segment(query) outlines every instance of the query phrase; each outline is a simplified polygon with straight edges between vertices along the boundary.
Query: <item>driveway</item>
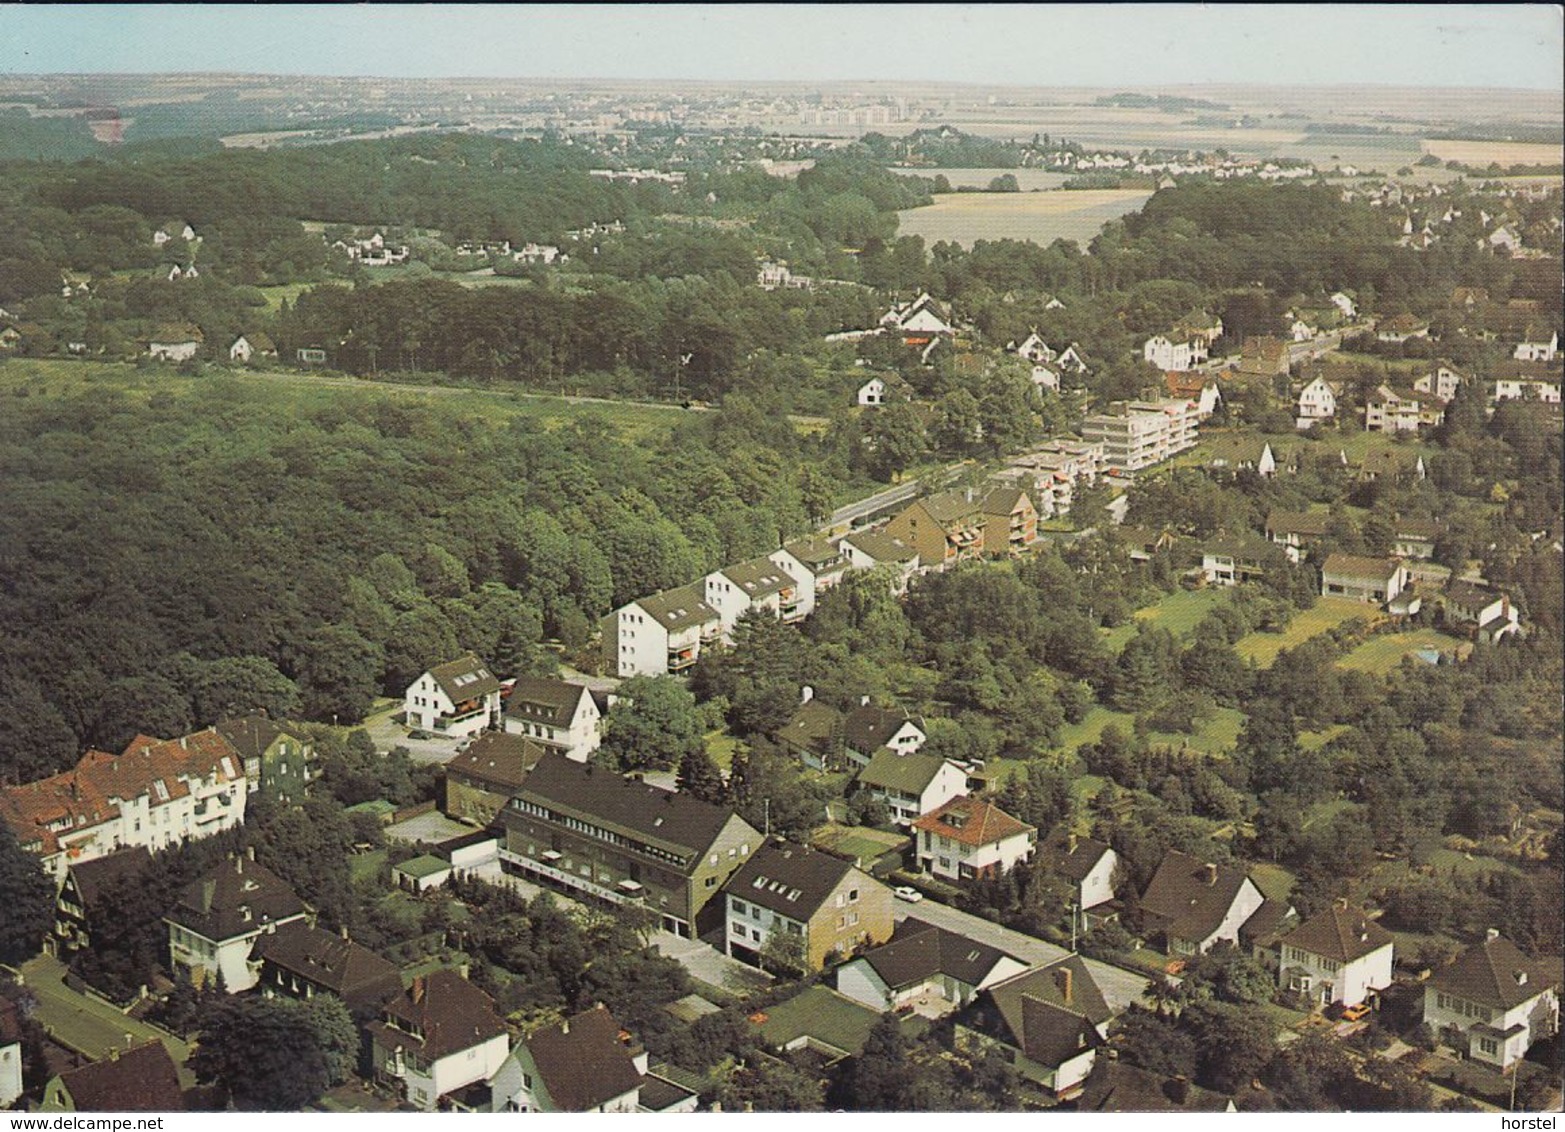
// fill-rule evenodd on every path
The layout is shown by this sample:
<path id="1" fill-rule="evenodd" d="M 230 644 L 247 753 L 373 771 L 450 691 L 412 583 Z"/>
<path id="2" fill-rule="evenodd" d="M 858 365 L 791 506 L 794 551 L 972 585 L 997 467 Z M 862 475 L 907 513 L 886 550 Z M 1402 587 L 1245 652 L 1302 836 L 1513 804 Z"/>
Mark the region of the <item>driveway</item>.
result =
<path id="1" fill-rule="evenodd" d="M 710 986 L 716 987 L 742 997 L 769 985 L 772 980 L 768 974 L 731 958 L 699 939 L 689 939 L 664 931 L 657 931 L 652 938 L 652 944 L 659 953 L 678 962 L 694 978 Z"/>
<path id="2" fill-rule="evenodd" d="M 384 754 L 399 746 L 408 750 L 411 758 L 416 764 L 444 763 L 454 757 L 466 739 L 436 738 L 417 740 L 410 738 L 409 729 L 394 718 L 402 712 L 403 706 L 400 701 L 389 700 L 383 702 L 366 717 L 362 725 L 368 733 L 378 752 Z"/>
<path id="3" fill-rule="evenodd" d="M 58 960 L 49 956 L 39 956 L 21 966 L 24 983 L 37 997 L 36 1018 L 56 1043 L 93 1060 L 103 1060 L 111 1054 L 153 1040 L 161 1040 L 179 1068 L 182 1087 L 195 1085 L 194 1075 L 184 1067 L 190 1052 L 189 1046 L 171 1034 L 124 1014 L 112 1006 L 71 989 L 63 983 L 67 968 Z"/>

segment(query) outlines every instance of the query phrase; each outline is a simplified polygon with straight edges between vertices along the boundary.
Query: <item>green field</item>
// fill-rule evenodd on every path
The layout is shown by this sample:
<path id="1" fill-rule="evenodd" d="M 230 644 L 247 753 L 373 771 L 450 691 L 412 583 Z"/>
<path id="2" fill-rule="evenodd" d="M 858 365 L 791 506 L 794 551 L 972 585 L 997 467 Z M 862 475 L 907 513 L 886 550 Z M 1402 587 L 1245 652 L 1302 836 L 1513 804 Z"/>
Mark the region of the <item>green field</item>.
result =
<path id="1" fill-rule="evenodd" d="M 1179 590 L 1165 597 L 1155 604 L 1136 610 L 1132 620 L 1105 632 L 1104 639 L 1110 650 L 1118 654 L 1142 624 L 1165 629 L 1179 637 L 1185 637 L 1217 606 L 1222 603 L 1226 595 L 1222 589 L 1208 588 L 1194 591 Z"/>
<path id="2" fill-rule="evenodd" d="M 274 314 L 280 309 L 283 302 L 294 303 L 300 294 L 318 284 L 305 282 L 297 282 L 281 285 L 258 288 L 266 300 L 266 309 L 269 314 Z"/>
<path id="3" fill-rule="evenodd" d="M 739 742 L 723 728 L 706 733 L 705 744 L 707 752 L 717 766 L 726 774 L 731 767 L 733 756 Z"/>
<path id="4" fill-rule="evenodd" d="M 1243 714 L 1235 708 L 1218 708 L 1210 718 L 1200 723 L 1191 735 L 1151 731 L 1146 738 L 1150 743 L 1163 746 L 1184 747 L 1206 754 L 1222 754 L 1233 749 L 1243 722 Z M 1068 724 L 1060 730 L 1059 748 L 1071 752 L 1084 745 L 1097 742 L 1105 728 L 1113 724 L 1126 736 L 1134 733 L 1135 715 L 1100 706 L 1094 706 L 1080 723 Z"/>
<path id="5" fill-rule="evenodd" d="M 1378 615 L 1375 607 L 1347 599 L 1323 597 L 1311 609 L 1302 611 L 1295 615 L 1286 632 L 1281 633 L 1253 632 L 1240 639 L 1234 647 L 1243 659 L 1252 660 L 1261 667 L 1269 667 L 1281 650 L 1294 648 L 1317 635 L 1355 618 L 1372 619 Z"/>
<path id="6" fill-rule="evenodd" d="M 1435 649 L 1447 653 L 1462 643 L 1459 639 L 1429 628 L 1423 628 L 1411 632 L 1379 635 L 1369 639 L 1337 662 L 1339 667 L 1384 675 L 1396 668 L 1405 657 L 1420 649 Z"/>
<path id="7" fill-rule="evenodd" d="M 978 240 L 1024 239 L 1047 247 L 1057 239 L 1073 240 L 1084 247 L 1109 221 L 1139 209 L 1152 194 L 1147 190 L 1064 190 L 1012 193 L 965 193 L 939 196 L 932 205 L 899 212 L 899 234 L 921 236 L 927 244 L 948 240 L 969 248 Z"/>

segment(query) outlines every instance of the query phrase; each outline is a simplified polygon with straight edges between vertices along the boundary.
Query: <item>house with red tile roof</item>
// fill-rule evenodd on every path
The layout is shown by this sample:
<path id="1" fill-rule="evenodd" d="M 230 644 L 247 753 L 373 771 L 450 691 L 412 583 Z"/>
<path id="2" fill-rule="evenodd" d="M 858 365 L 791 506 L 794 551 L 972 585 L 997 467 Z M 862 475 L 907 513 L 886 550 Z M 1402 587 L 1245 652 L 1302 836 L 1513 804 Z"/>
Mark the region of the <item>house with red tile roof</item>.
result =
<path id="1" fill-rule="evenodd" d="M 962 796 L 952 800 L 912 822 L 920 870 L 945 880 L 962 881 L 1004 873 L 1031 856 L 1036 845 L 1037 829 L 1013 817 L 991 803 L 977 798 Z"/>

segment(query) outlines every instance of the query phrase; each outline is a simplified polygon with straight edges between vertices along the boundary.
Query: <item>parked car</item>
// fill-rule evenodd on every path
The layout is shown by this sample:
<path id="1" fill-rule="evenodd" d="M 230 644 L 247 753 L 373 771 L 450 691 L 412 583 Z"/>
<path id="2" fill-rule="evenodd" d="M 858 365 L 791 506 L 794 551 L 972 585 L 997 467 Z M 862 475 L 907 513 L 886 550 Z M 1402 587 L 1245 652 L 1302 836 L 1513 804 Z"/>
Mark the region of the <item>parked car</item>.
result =
<path id="1" fill-rule="evenodd" d="M 918 890 L 910 886 L 900 886 L 893 889 L 893 895 L 898 899 L 912 903 L 920 902 L 924 898 L 922 893 Z"/>
<path id="2" fill-rule="evenodd" d="M 1344 1021 L 1353 1022 L 1361 1020 L 1371 1012 L 1371 1007 L 1367 1002 L 1343 1008 L 1340 1015 Z"/>

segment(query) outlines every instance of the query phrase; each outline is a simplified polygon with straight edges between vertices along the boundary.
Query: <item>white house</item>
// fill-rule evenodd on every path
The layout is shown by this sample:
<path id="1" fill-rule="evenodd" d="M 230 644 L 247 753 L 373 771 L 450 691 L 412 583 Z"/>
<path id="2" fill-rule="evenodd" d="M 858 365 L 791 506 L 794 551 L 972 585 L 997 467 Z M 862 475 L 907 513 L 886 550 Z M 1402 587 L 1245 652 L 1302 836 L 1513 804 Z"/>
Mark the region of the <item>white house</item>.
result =
<path id="1" fill-rule="evenodd" d="M 1331 383 L 1323 377 L 1317 377 L 1299 391 L 1299 408 L 1293 422 L 1295 427 L 1306 429 L 1318 421 L 1328 421 L 1337 415 L 1337 390 L 1333 390 Z"/>
<path id="2" fill-rule="evenodd" d="M 1024 360 L 1034 363 L 1047 363 L 1055 360 L 1057 356 L 1056 352 L 1047 344 L 1037 331 L 1033 330 L 1026 339 L 1018 345 L 1013 345 L 1014 352 Z"/>
<path id="3" fill-rule="evenodd" d="M 773 563 L 783 569 L 797 583 L 798 595 L 798 617 L 809 617 L 813 612 L 819 596 L 839 583 L 848 570 L 848 558 L 837 546 L 824 537 L 814 536 L 789 542 L 768 556 Z"/>
<path id="4" fill-rule="evenodd" d="M 722 630 L 720 615 L 704 599 L 704 581 L 635 600 L 602 620 L 603 647 L 612 672 L 619 676 L 683 674 L 695 665 L 703 648 L 719 640 Z"/>
<path id="5" fill-rule="evenodd" d="M 231 361 L 249 363 L 254 357 L 277 357 L 277 350 L 271 339 L 262 332 L 248 335 L 243 334 L 236 338 L 229 348 L 229 357 Z"/>
<path id="6" fill-rule="evenodd" d="M 639 1110 L 640 1093 L 648 1068 L 648 1054 L 638 1044 L 634 1046 L 605 1007 L 600 1005 L 553 1024 L 539 1027 L 520 1040 L 490 1080 L 491 1111 L 537 1113 L 627 1113 Z"/>
<path id="7" fill-rule="evenodd" d="M 1391 933 L 1366 916 L 1362 908 L 1350 907 L 1341 900 L 1299 925 L 1279 940 L 1278 985 L 1305 995 L 1316 1008 L 1339 1004 L 1349 1007 L 1361 1004 L 1370 993 L 1392 985 L 1394 943 Z"/>
<path id="8" fill-rule="evenodd" d="M 1417 399 L 1404 393 L 1399 393 L 1383 383 L 1365 400 L 1365 431 L 1397 432 L 1402 431 L 1416 431 L 1420 424 L 1420 404 Z"/>
<path id="9" fill-rule="evenodd" d="M 188 324 L 160 328 L 148 343 L 148 355 L 154 359 L 177 362 L 191 359 L 196 356 L 204 339 L 202 332 L 197 327 Z"/>
<path id="10" fill-rule="evenodd" d="M 1166 854 L 1141 899 L 1142 918 L 1149 934 L 1163 936 L 1169 955 L 1203 954 L 1220 940 L 1238 945 L 1239 931 L 1265 900 L 1263 894 L 1241 867 L 1204 861 L 1183 852 L 1171 851 Z"/>
<path id="11" fill-rule="evenodd" d="M 903 755 L 884 747 L 874 755 L 859 773 L 858 784 L 886 806 L 895 825 L 910 826 L 921 816 L 931 813 L 966 791 L 968 774 L 954 763 L 939 757 L 916 754 Z"/>
<path id="12" fill-rule="evenodd" d="M 857 403 L 862 407 L 876 408 L 897 400 L 906 401 L 911 400 L 911 392 L 905 384 L 895 377 L 876 376 L 871 378 L 860 387 L 857 393 Z"/>
<path id="13" fill-rule="evenodd" d="M 1561 384 L 1556 380 L 1516 378 L 1500 378 L 1495 380 L 1490 400 L 1495 403 L 1507 400 L 1535 400 L 1544 404 L 1561 405 Z"/>
<path id="14" fill-rule="evenodd" d="M 1471 1058 L 1508 1070 L 1536 1043 L 1559 1032 L 1559 1007 L 1557 979 L 1492 928 L 1483 944 L 1473 946 L 1429 979 L 1424 992 L 1423 1019 L 1437 1031 L 1455 1031 Z"/>
<path id="15" fill-rule="evenodd" d="M 894 1011 L 918 999 L 934 996 L 955 1007 L 967 1006 L 981 990 L 1027 970 L 1026 962 L 986 944 L 911 917 L 899 923 L 891 940 L 836 969 L 835 977 L 837 992 L 882 1013 Z"/>
<path id="16" fill-rule="evenodd" d="M 289 886 L 269 870 L 254 861 L 240 857 L 219 864 L 185 888 L 176 907 L 163 918 L 169 932 L 169 952 L 172 968 L 198 986 L 220 987 L 231 995 L 255 986 L 260 976 L 260 958 L 251 958 L 254 945 L 263 933 L 274 931 L 280 925 L 305 920 L 306 908 Z"/>
<path id="17" fill-rule="evenodd" d="M 926 291 L 909 303 L 895 306 L 881 318 L 881 325 L 898 331 L 907 336 L 920 338 L 933 335 L 951 335 L 955 328 L 943 315 L 936 301 Z"/>
<path id="18" fill-rule="evenodd" d="M 423 729 L 449 737 L 464 737 L 501 725 L 501 701 L 499 681 L 475 654 L 467 654 L 434 667 L 422 674 L 408 688 L 404 698 L 406 725 L 413 730 Z"/>
<path id="19" fill-rule="evenodd" d="M 1143 345 L 1143 359 L 1165 372 L 1184 372 L 1207 360 L 1207 347 L 1205 339 L 1199 337 L 1176 343 L 1161 334 L 1147 339 Z"/>
<path id="20" fill-rule="evenodd" d="M 706 604 L 718 614 L 721 633 L 725 643 L 732 643 L 732 630 L 741 616 L 752 611 L 765 611 L 787 623 L 803 620 L 801 584 L 789 572 L 766 556 L 711 572 L 704 580 Z"/>
<path id="21" fill-rule="evenodd" d="M 1079 375 L 1087 372 L 1088 367 L 1081 355 L 1077 344 L 1073 342 L 1062 351 L 1056 360 L 1062 371 L 1069 371 Z"/>
<path id="22" fill-rule="evenodd" d="M 997 1045 L 1007 1051 L 1007 1061 L 1022 1078 L 1059 1096 L 1071 1095 L 1082 1085 L 1095 1063 L 1097 1051 L 1104 1046 L 1112 1010 L 1080 956 L 1071 955 L 1054 963 L 1018 974 L 985 989 L 958 1019 L 955 1030 L 957 1045 L 974 1052 Z"/>
<path id="23" fill-rule="evenodd" d="M 1454 398 L 1462 380 L 1462 375 L 1447 365 L 1441 364 L 1433 370 L 1419 376 L 1413 381 L 1413 391 L 1433 396 L 1443 402 L 1449 402 Z"/>
<path id="24" fill-rule="evenodd" d="M 371 1040 L 372 1062 L 377 1079 L 397 1083 L 407 1102 L 419 1111 L 434 1112 L 440 1098 L 466 1086 L 491 1079 L 509 1056 L 509 1039 L 506 1025 L 489 997 L 454 970 L 442 969 L 414 978 L 410 987 L 385 1006 L 379 1019 L 364 1027 Z"/>
<path id="25" fill-rule="evenodd" d="M 1115 899 L 1115 873 L 1119 866 L 1118 854 L 1106 843 L 1089 838 L 1080 838 L 1062 828 L 1045 845 L 1043 858 L 1050 872 L 1068 881 L 1074 888 L 1074 903 L 1085 912 Z"/>
<path id="26" fill-rule="evenodd" d="M 846 751 L 849 758 L 860 765 L 866 765 L 877 752 L 887 750 L 897 755 L 908 755 L 917 751 L 928 737 L 920 725 L 903 711 L 880 708 L 868 703 L 866 696 L 863 701 L 846 715 L 843 726 Z"/>
<path id="27" fill-rule="evenodd" d="M 527 736 L 540 745 L 556 751 L 577 762 L 586 762 L 602 740 L 599 731 L 602 715 L 590 691 L 586 686 L 555 679 L 518 677 L 505 703 L 504 730 L 509 733 Z"/>
<path id="28" fill-rule="evenodd" d="M 986 801 L 965 796 L 955 798 L 912 822 L 919 870 L 948 881 L 963 881 L 1002 874 L 1031 857 L 1036 844 L 1036 828 L 1020 821 Z"/>
<path id="29" fill-rule="evenodd" d="M 1295 318 L 1290 325 L 1290 339 L 1295 342 L 1304 342 L 1309 341 L 1316 337 L 1319 332 L 1318 328 L 1301 319 Z"/>
<path id="30" fill-rule="evenodd" d="M 1520 249 L 1522 242 L 1520 236 L 1513 227 L 1507 225 L 1499 228 L 1489 235 L 1487 243 L 1490 249 L 1496 251 L 1503 251 L 1508 254 L 1513 254 Z"/>
<path id="31" fill-rule="evenodd" d="M 919 559 L 917 552 L 901 540 L 880 531 L 867 530 L 847 535 L 838 540 L 838 547 L 844 553 L 851 569 L 858 570 L 884 568 L 891 577 L 891 586 L 894 593 L 904 593 L 912 577 L 918 571 Z"/>
<path id="32" fill-rule="evenodd" d="M 1558 335 L 1555 331 L 1547 341 L 1523 341 L 1516 346 L 1513 355 L 1514 360 L 1546 363 L 1554 360 L 1558 354 Z"/>
<path id="33" fill-rule="evenodd" d="M 1399 559 L 1368 558 L 1337 553 L 1332 553 L 1322 565 L 1322 595 L 1347 598 L 1375 605 L 1384 605 L 1394 600 L 1409 584 L 1410 576 L 1406 565 Z"/>
<path id="34" fill-rule="evenodd" d="M 23 1092 L 22 1066 L 22 1033 L 19 1013 L 10 999 L 0 998 L 0 1108 L 8 1108 Z"/>
<path id="35" fill-rule="evenodd" d="M 1491 643 L 1520 632 L 1520 614 L 1506 593 L 1484 586 L 1462 581 L 1454 581 L 1447 586 L 1443 596 L 1445 616 L 1450 625 L 1467 630 L 1481 640 Z"/>

